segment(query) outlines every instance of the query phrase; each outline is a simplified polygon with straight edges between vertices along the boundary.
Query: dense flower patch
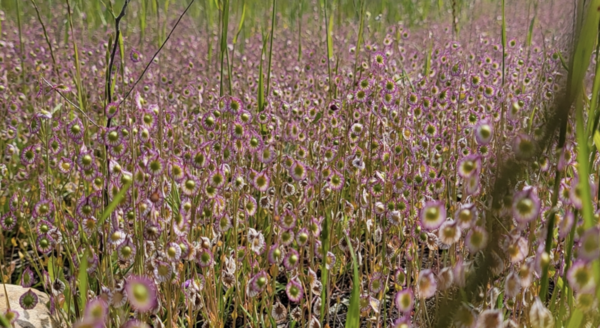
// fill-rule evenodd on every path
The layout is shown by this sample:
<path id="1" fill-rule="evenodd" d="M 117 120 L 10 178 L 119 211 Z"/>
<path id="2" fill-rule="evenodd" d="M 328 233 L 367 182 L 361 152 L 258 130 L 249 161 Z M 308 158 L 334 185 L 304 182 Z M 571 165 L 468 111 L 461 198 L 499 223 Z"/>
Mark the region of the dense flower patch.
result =
<path id="1" fill-rule="evenodd" d="M 153 61 L 154 50 L 143 50 L 134 36 L 126 38 L 110 67 L 111 43 L 77 39 L 59 43 L 51 54 L 38 26 L 24 26 L 25 50 L 22 57 L 17 33 L 0 42 L 2 183 L 4 203 L 1 219 L 4 243 L 20 253 L 22 265 L 12 271 L 14 283 L 48 291 L 52 315 L 66 327 L 213 327 L 294 325 L 316 327 L 345 325 L 352 291 L 358 289 L 361 322 L 368 326 L 425 327 L 445 320 L 457 327 L 552 326 L 567 319 L 576 307 L 597 315 L 593 266 L 600 255 L 599 227 L 584 228 L 582 180 L 589 180 L 593 204 L 597 204 L 597 175 L 579 176 L 574 120 L 567 125 L 565 147 L 538 149 L 550 111 L 566 85 L 568 56 L 559 39 L 536 37 L 531 45 L 526 39 L 527 27 L 513 26 L 514 37 L 503 46 L 499 33 L 471 32 L 469 38 L 453 38 L 452 26 L 443 26 L 432 32 L 392 23 L 358 46 L 340 37 L 357 26 L 346 27 L 334 38 L 335 56 L 327 59 L 327 44 L 310 25 L 299 51 L 296 31 L 277 29 L 270 54 L 259 34 L 243 40 L 243 50 L 229 45 L 226 75 L 207 54 L 206 35 L 184 32 L 193 25 L 185 23 Z M 445 319 L 437 315 L 441 301 L 458 296 L 484 261 L 492 262 L 490 283 L 471 299 L 457 297 L 457 310 Z M 491 198 L 501 162 L 514 161 L 524 168 L 500 202 Z M 31 291 L 20 297 L 23 309 L 35 307 L 37 296 Z M 493 241 L 502 248 L 484 252 Z M 489 230 L 499 221 L 503 230 Z M 483 24 L 496 24 L 483 17 Z M 585 122 L 593 127 L 592 115 Z"/>

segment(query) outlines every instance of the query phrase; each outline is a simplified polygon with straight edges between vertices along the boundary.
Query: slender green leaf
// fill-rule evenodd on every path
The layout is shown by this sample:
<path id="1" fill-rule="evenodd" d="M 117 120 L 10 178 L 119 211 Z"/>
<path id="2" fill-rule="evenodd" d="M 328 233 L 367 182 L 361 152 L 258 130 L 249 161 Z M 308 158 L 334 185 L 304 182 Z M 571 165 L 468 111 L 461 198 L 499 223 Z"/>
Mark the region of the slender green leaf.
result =
<path id="1" fill-rule="evenodd" d="M 270 36 L 269 40 L 270 40 L 268 64 L 267 75 L 267 83 L 266 87 L 267 97 L 270 93 L 270 82 L 271 70 L 272 56 L 273 50 L 274 32 L 276 21 L 276 0 L 273 0 L 272 5 L 271 26 Z"/>
<path id="2" fill-rule="evenodd" d="M 227 48 L 227 33 L 228 29 L 229 9 L 229 0 L 223 0 L 222 16 L 221 35 L 220 56 L 220 60 L 221 64 L 220 69 L 220 96 L 223 96 L 223 83 L 224 79 L 223 76 L 223 72 L 225 67 L 224 65 Z M 230 75 L 228 79 L 231 79 Z"/>
<path id="3" fill-rule="evenodd" d="M 570 71 L 570 69 L 564 57 L 560 51 L 557 51 L 555 54 L 558 56 L 561 62 L 562 67 L 568 72 Z"/>
<path id="4" fill-rule="evenodd" d="M 11 325 L 8 320 L 3 316 L 5 315 L 0 314 L 0 326 L 3 327 L 7 328 L 11 327 Z"/>
<path id="5" fill-rule="evenodd" d="M 426 59 L 425 67 L 424 72 L 424 76 L 426 79 L 429 74 L 431 66 L 431 57 L 432 53 L 433 43 L 431 40 L 430 43 L 427 54 Z"/>
<path id="6" fill-rule="evenodd" d="M 532 41 L 533 31 L 536 20 L 536 16 L 534 16 L 531 21 L 530 24 L 528 32 L 526 44 L 528 47 L 531 46 Z"/>
<path id="7" fill-rule="evenodd" d="M 590 168 L 588 163 L 589 155 L 587 140 L 587 136 L 585 132 L 583 112 L 583 95 L 580 93 L 576 98 L 575 104 L 576 114 L 576 132 L 578 147 L 577 159 L 578 163 L 579 183 L 579 188 L 581 193 L 582 205 L 582 212 L 584 220 L 584 225 L 587 230 L 594 226 L 596 221 L 594 217 L 594 209 L 592 201 L 591 189 L 589 183 Z M 600 263 L 597 259 L 592 262 L 594 279 L 597 283 L 600 282 Z M 598 285 L 596 289 L 596 296 L 600 295 L 600 285 Z"/>
<path id="8" fill-rule="evenodd" d="M 502 49 L 502 86 L 504 86 L 505 78 L 505 66 L 506 50 L 507 42 L 506 29 L 505 8 L 505 0 L 502 0 L 502 29 L 501 33 Z"/>
<path id="9" fill-rule="evenodd" d="M 242 13 L 236 34 L 234 37 L 233 42 L 233 44 L 236 44 L 240 33 L 243 27 L 245 19 L 246 13 L 246 3 L 244 0 L 243 4 Z"/>
<path id="10" fill-rule="evenodd" d="M 327 35 L 328 56 L 328 60 L 332 58 L 333 56 L 333 41 L 332 39 L 334 22 L 333 17 L 333 10 L 330 15 L 329 19 Z"/>
<path id="11" fill-rule="evenodd" d="M 322 113 L 320 111 L 316 116 L 312 123 L 314 124 L 318 122 L 322 117 Z"/>
<path id="12" fill-rule="evenodd" d="M 568 328 L 577 328 L 581 327 L 581 325 L 583 318 L 583 313 L 581 309 L 577 308 L 572 315 L 569 321 Z"/>
<path id="13" fill-rule="evenodd" d="M 574 54 L 572 71 L 570 75 L 569 86 L 570 91 L 568 96 L 571 100 L 578 95 L 580 90 L 582 87 L 584 78 L 591 59 L 591 55 L 596 43 L 598 32 L 598 23 L 600 19 L 600 11 L 596 9 L 600 7 L 600 0 L 593 0 L 588 5 L 591 10 L 587 10 L 585 19 L 584 20 Z"/>
<path id="14" fill-rule="evenodd" d="M 349 248 L 350 253 L 352 257 L 353 273 L 353 285 L 351 293 L 350 302 L 346 319 L 345 328 L 360 328 L 360 284 L 358 266 L 358 262 L 348 235 L 346 233 L 345 237 Z"/>
<path id="15" fill-rule="evenodd" d="M 593 135 L 594 143 L 597 149 L 600 149 L 600 133 L 598 131 L 594 131 L 594 137 Z"/>
<path id="16" fill-rule="evenodd" d="M 589 107 L 588 116 L 588 122 L 587 126 L 588 134 L 593 127 L 597 128 L 599 111 L 597 111 L 598 99 L 598 94 L 600 90 L 600 63 L 596 62 L 596 68 L 593 85 L 592 90 L 592 95 L 591 102 Z M 596 148 L 599 149 L 597 144 L 596 142 Z"/>
<path id="17" fill-rule="evenodd" d="M 125 63 L 125 51 L 124 44 L 123 35 L 122 31 L 119 35 L 118 41 L 119 43 L 119 50 L 121 62 L 121 66 L 120 68 L 121 72 L 123 72 Z"/>
<path id="18" fill-rule="evenodd" d="M 259 66 L 258 88 L 258 94 L 257 98 L 258 102 L 258 111 L 261 112 L 264 110 L 264 86 L 263 69 L 263 65 L 262 54 Z"/>
<path id="19" fill-rule="evenodd" d="M 78 277 L 78 283 L 82 308 L 85 308 L 86 304 L 87 295 L 88 289 L 88 275 L 87 271 L 89 251 L 87 249 L 83 255 L 80 259 L 80 263 Z"/>
<path id="20" fill-rule="evenodd" d="M 128 181 L 117 194 L 111 202 L 105 209 L 99 221 L 98 222 L 98 226 L 101 226 L 103 223 L 110 215 L 116 208 L 124 197 L 126 193 L 131 186 L 132 185 L 132 181 Z"/>
<path id="21" fill-rule="evenodd" d="M 329 237 L 330 233 L 331 217 L 333 215 L 326 212 L 324 221 L 323 225 L 323 229 L 321 232 L 321 246 L 323 254 L 323 258 L 326 258 L 326 255 L 329 250 Z M 326 261 L 322 261 L 321 276 L 322 287 L 321 298 L 323 300 L 327 299 L 327 283 L 329 272 L 326 265 Z M 321 316 L 320 320 L 322 323 L 324 318 L 325 312 L 325 306 L 327 302 L 321 302 Z"/>

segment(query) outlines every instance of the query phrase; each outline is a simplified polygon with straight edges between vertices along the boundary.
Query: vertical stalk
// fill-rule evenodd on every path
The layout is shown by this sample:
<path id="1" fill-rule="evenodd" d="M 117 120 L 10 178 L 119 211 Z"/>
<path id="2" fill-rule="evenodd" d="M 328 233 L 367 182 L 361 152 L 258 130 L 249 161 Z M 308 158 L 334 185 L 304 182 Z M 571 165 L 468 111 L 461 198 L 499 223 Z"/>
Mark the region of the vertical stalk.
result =
<path id="1" fill-rule="evenodd" d="M 364 23 L 364 19 L 366 0 L 362 0 L 361 4 L 360 19 L 359 29 L 356 48 L 355 51 L 355 60 L 354 69 L 353 82 L 352 87 L 356 82 L 356 80 L 358 64 L 360 49 L 362 43 L 363 35 Z"/>
<path id="2" fill-rule="evenodd" d="M 229 0 L 223 0 L 222 14 L 221 19 L 221 27 L 220 64 L 220 96 L 223 96 L 223 75 L 225 58 L 227 50 L 227 35 L 228 27 L 229 5 Z M 231 78 L 231 76 L 228 77 Z"/>
<path id="3" fill-rule="evenodd" d="M 302 1 L 304 0 L 298 0 L 298 55 L 297 60 L 300 61 L 302 57 L 302 37 L 301 33 L 302 29 Z"/>
<path id="4" fill-rule="evenodd" d="M 267 74 L 267 82 L 266 91 L 267 97 L 269 96 L 270 92 L 270 83 L 271 69 L 272 59 L 273 39 L 274 31 L 276 20 L 276 0 L 273 0 L 272 5 L 271 26 L 270 37 L 269 56 Z"/>
<path id="5" fill-rule="evenodd" d="M 333 89 L 332 86 L 332 82 L 331 65 L 330 61 L 333 55 L 333 44 L 331 38 L 331 28 L 330 24 L 332 24 L 332 16 L 330 19 L 327 14 L 327 7 L 328 5 L 327 0 L 324 0 L 324 4 L 323 8 L 326 33 L 326 38 L 327 60 L 327 65 L 329 81 L 328 80 L 329 89 L 328 93 L 331 99 L 331 93 Z"/>

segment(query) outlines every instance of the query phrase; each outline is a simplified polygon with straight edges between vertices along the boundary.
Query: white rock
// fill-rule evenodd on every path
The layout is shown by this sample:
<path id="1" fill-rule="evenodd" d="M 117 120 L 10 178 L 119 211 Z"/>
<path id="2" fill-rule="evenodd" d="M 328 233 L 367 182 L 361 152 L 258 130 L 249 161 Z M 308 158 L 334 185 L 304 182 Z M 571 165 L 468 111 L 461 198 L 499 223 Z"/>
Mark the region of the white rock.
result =
<path id="1" fill-rule="evenodd" d="M 0 313 L 4 313 L 7 309 L 6 298 L 7 293 L 11 310 L 20 313 L 15 323 L 15 328 L 57 328 L 58 326 L 51 318 L 47 305 L 49 302 L 49 298 L 46 294 L 32 288 L 31 290 L 38 296 L 38 304 L 33 309 L 25 310 L 20 306 L 19 299 L 30 288 L 24 288 L 18 285 L 6 284 L 6 294 L 5 292 L 4 285 L 0 284 Z"/>

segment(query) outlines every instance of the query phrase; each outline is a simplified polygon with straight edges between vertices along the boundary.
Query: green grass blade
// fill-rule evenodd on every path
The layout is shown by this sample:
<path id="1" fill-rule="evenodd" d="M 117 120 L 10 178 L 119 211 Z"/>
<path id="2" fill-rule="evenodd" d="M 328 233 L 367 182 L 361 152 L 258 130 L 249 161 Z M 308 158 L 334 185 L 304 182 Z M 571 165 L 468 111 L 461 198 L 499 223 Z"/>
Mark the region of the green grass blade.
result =
<path id="1" fill-rule="evenodd" d="M 259 66 L 259 71 L 258 92 L 258 107 L 259 112 L 263 111 L 264 107 L 264 88 L 263 67 L 263 62 L 261 59 Z"/>
<path id="2" fill-rule="evenodd" d="M 352 257 L 353 271 L 353 285 L 351 293 L 350 302 L 348 310 L 345 327 L 348 328 L 360 328 L 360 284 L 358 266 L 358 262 L 348 235 L 346 233 L 345 237 L 347 241 L 350 253 Z"/>
<path id="3" fill-rule="evenodd" d="M 530 24 L 527 37 L 526 45 L 527 47 L 531 46 L 533 33 L 534 27 L 536 20 L 536 16 L 534 16 L 531 21 Z"/>
<path id="4" fill-rule="evenodd" d="M 505 63 L 507 39 L 506 33 L 506 29 L 505 8 L 505 0 L 502 0 L 502 29 L 501 33 L 502 49 L 502 86 L 504 86 L 505 76 Z"/>
<path id="5" fill-rule="evenodd" d="M 239 23 L 238 28 L 233 40 L 233 44 L 236 44 L 240 33 L 242 30 L 244 24 L 246 13 L 246 9 L 247 7 L 246 2 L 245 0 L 243 1 L 242 12 Z"/>
<path id="6" fill-rule="evenodd" d="M 261 54 L 260 65 L 259 63 L 258 92 L 257 100 L 258 104 L 258 111 L 261 112 L 264 110 L 264 87 L 263 66 L 263 58 L 262 58 L 266 44 L 266 38 L 265 40 L 263 36 L 263 49 Z"/>
<path id="7" fill-rule="evenodd" d="M 80 259 L 80 263 L 78 277 L 78 283 L 82 308 L 83 309 L 85 308 L 86 304 L 88 289 L 88 275 L 87 271 L 89 251 L 87 249 Z"/>
<path id="8" fill-rule="evenodd" d="M 8 320 L 3 316 L 5 315 L 0 314 L 0 326 L 3 327 L 7 328 L 11 327 L 11 325 Z"/>
<path id="9" fill-rule="evenodd" d="M 589 157 L 589 153 L 587 141 L 587 137 L 585 130 L 583 112 L 583 96 L 581 93 L 577 95 L 575 104 L 576 114 L 576 132 L 578 147 L 577 159 L 578 163 L 579 183 L 579 187 L 581 192 L 582 206 L 582 211 L 584 222 L 585 229 L 590 229 L 595 225 L 594 210 L 592 200 L 591 189 L 589 183 L 590 170 L 588 161 Z M 597 259 L 592 262 L 594 278 L 597 283 L 600 282 L 600 261 Z M 600 285 L 597 284 L 596 295 L 600 295 Z"/>
<path id="10" fill-rule="evenodd" d="M 597 149 L 600 149 L 600 133 L 598 131 L 594 131 L 594 135 L 593 137 L 594 143 Z"/>
<path id="11" fill-rule="evenodd" d="M 579 94 L 579 91 L 582 87 L 584 78 L 591 59 L 592 52 L 596 44 L 598 32 L 598 23 L 600 19 L 600 11 L 595 9 L 600 7 L 600 0 L 594 0 L 589 3 L 587 8 L 591 8 L 594 10 L 588 10 L 585 17 L 576 47 L 572 63 L 573 67 L 570 75 L 569 84 L 569 99 L 572 100 Z"/>
<path id="12" fill-rule="evenodd" d="M 272 58 L 273 46 L 273 42 L 274 30 L 276 22 L 276 0 L 273 0 L 272 5 L 271 26 L 270 36 L 269 41 L 270 39 L 269 54 L 268 64 L 267 75 L 267 83 L 266 88 L 267 96 L 269 95 L 270 91 L 270 84 L 271 68 Z"/>
<path id="13" fill-rule="evenodd" d="M 433 45 L 433 41 L 430 41 L 430 43 L 426 58 L 426 60 L 424 72 L 424 76 L 426 79 L 429 74 L 431 66 L 431 58 Z"/>
<path id="14" fill-rule="evenodd" d="M 581 327 L 581 325 L 583 318 L 583 313 L 581 309 L 577 308 L 574 312 L 569 321 L 569 323 L 568 328 L 577 328 Z"/>
<path id="15" fill-rule="evenodd" d="M 146 10 L 147 4 L 147 0 L 141 0 L 140 3 L 141 3 L 140 14 L 140 44 L 142 44 L 144 39 L 145 32 L 147 24 L 147 17 L 146 19 L 147 13 L 147 8 Z"/>
<path id="16" fill-rule="evenodd" d="M 220 60 L 221 64 L 220 71 L 220 96 L 223 96 L 223 74 L 224 68 L 225 54 L 227 50 L 227 34 L 228 28 L 229 6 L 229 0 L 224 0 L 223 4 L 222 13 L 221 39 L 220 50 Z"/>
<path id="17" fill-rule="evenodd" d="M 120 68 L 122 74 L 124 72 L 125 60 L 125 50 L 124 45 L 123 34 L 122 31 L 119 35 L 118 41 L 119 43 L 119 50 L 121 62 L 121 66 Z M 113 93 L 114 95 L 114 90 Z"/>
<path id="18" fill-rule="evenodd" d="M 98 226 L 101 226 L 103 223 L 110 215 L 116 208 L 124 197 L 126 193 L 131 186 L 132 184 L 132 180 L 128 181 L 117 194 L 111 202 L 105 209 L 99 221 L 98 222 Z"/>
<path id="19" fill-rule="evenodd" d="M 588 133 L 594 133 L 589 129 L 597 128 L 598 114 L 597 108 L 598 102 L 598 93 L 600 90 L 600 63 L 596 62 L 596 68 L 593 85 L 592 90 L 592 96 L 590 105 L 589 110 L 587 129 Z M 600 149 L 597 144 L 596 143 L 596 148 Z M 598 56 L 598 54 L 595 55 Z"/>
<path id="20" fill-rule="evenodd" d="M 323 254 L 323 258 L 321 270 L 321 280 L 322 286 L 321 299 L 326 301 L 327 297 L 327 283 L 329 271 L 326 265 L 326 257 L 329 250 L 329 237 L 330 233 L 331 217 L 333 215 L 326 212 L 325 217 L 323 224 L 323 229 L 321 232 L 321 246 Z M 325 314 L 325 306 L 327 302 L 321 302 L 321 311 L 320 322 L 323 322 Z"/>
<path id="21" fill-rule="evenodd" d="M 332 39 L 334 22 L 333 17 L 333 11 L 332 11 L 329 17 L 328 28 L 327 35 L 328 55 L 328 60 L 333 57 L 333 41 Z"/>

